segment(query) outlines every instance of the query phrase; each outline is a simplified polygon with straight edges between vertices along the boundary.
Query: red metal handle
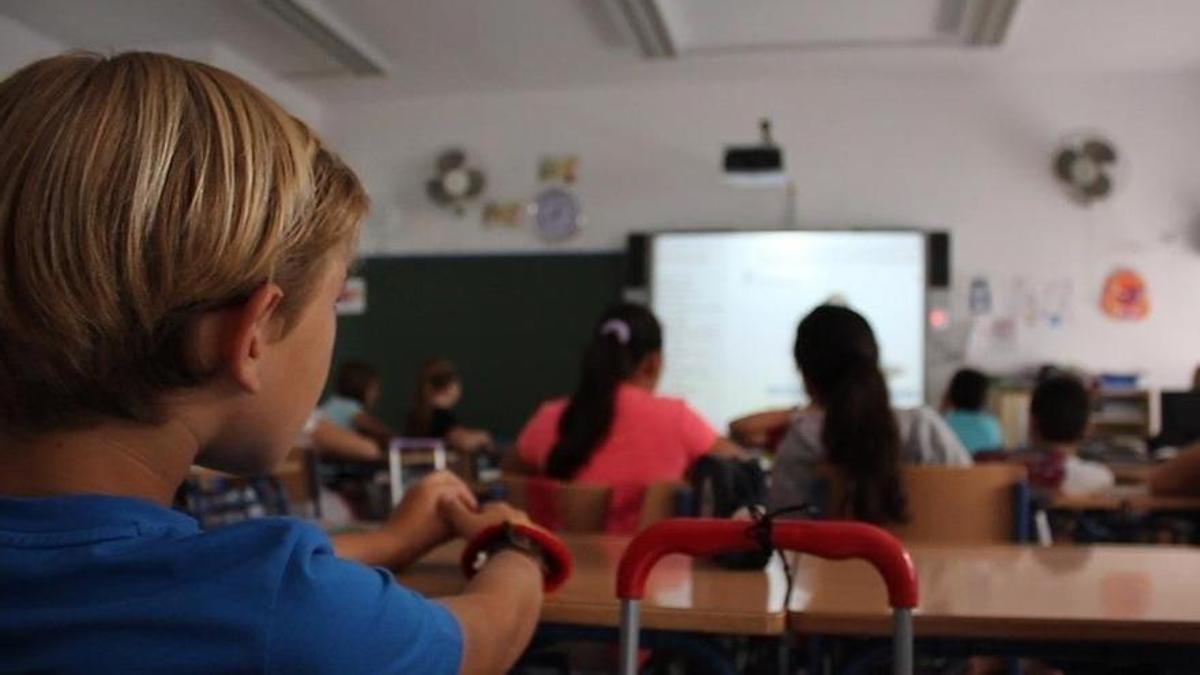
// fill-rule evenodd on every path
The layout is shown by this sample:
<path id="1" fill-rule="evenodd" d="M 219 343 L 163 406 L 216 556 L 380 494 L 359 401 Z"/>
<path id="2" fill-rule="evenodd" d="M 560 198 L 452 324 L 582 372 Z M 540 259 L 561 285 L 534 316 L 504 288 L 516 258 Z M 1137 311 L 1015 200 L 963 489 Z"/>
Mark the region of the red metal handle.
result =
<path id="1" fill-rule="evenodd" d="M 857 522 L 820 521 L 774 521 L 772 525 L 772 542 L 778 549 L 802 552 L 833 560 L 862 559 L 872 564 L 884 579 L 888 592 L 890 606 L 894 608 L 915 608 L 918 603 L 918 583 L 915 569 L 907 552 L 895 537 L 879 527 Z M 661 521 L 638 534 L 629 544 L 619 564 L 617 578 L 617 596 L 622 599 L 642 599 L 646 580 L 652 568 L 665 555 L 676 553 L 698 556 L 757 550 L 760 544 L 750 536 L 751 522 L 708 518 L 681 518 Z"/>

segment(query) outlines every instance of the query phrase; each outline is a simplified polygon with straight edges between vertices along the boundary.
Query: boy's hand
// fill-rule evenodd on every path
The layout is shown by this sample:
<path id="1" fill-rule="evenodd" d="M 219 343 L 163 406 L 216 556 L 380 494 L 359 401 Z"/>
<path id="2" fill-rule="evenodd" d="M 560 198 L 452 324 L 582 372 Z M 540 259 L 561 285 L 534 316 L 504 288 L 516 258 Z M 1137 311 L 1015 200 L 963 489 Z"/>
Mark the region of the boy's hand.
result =
<path id="1" fill-rule="evenodd" d="M 439 512 L 439 503 L 445 501 L 460 504 L 463 508 L 474 509 L 478 506 L 477 500 L 467 485 L 455 475 L 447 471 L 436 471 L 409 487 L 381 529 L 387 535 L 396 539 L 401 546 L 403 559 L 395 566 L 401 566 L 416 559 L 433 548 L 453 538 L 456 533 L 450 522 Z"/>
<path id="2" fill-rule="evenodd" d="M 439 505 L 445 520 L 449 522 L 457 535 L 469 541 L 489 527 L 506 522 L 517 524 L 531 524 L 530 519 L 525 513 L 505 503 L 499 502 L 488 503 L 478 510 L 468 506 L 457 500 L 445 499 Z"/>
<path id="3" fill-rule="evenodd" d="M 380 529 L 361 533 L 347 533 L 334 537 L 334 548 L 339 556 L 372 565 L 379 565 L 394 569 L 403 568 L 418 559 L 437 546 L 453 538 L 458 531 L 440 510 L 440 503 L 455 503 L 464 509 L 473 510 L 479 505 L 467 485 L 454 474 L 438 470 L 409 487 L 400 502 Z"/>

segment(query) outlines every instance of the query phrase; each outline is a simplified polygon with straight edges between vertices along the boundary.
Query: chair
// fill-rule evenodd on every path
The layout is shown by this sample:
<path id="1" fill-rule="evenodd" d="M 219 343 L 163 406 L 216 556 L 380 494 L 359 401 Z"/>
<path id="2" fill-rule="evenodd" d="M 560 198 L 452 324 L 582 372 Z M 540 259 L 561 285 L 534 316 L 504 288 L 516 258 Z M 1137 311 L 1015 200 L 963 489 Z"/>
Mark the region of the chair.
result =
<path id="1" fill-rule="evenodd" d="M 901 475 L 908 504 L 909 522 L 887 528 L 906 542 L 956 544 L 980 544 L 1030 541 L 1030 532 L 1032 500 L 1024 466 L 998 463 L 961 467 L 935 466 L 904 466 Z M 826 466 L 821 471 L 825 485 L 825 498 L 817 497 L 823 512 L 834 517 L 846 517 L 839 512 L 843 491 L 835 469 Z"/>
<path id="2" fill-rule="evenodd" d="M 513 505 L 527 512 L 534 521 L 554 531 L 580 533 L 595 533 L 608 531 L 610 506 L 615 498 L 622 498 L 620 488 L 590 484 L 562 482 L 545 477 L 504 474 L 499 480 L 504 489 L 504 498 Z M 685 482 L 675 481 L 654 483 L 638 493 L 641 503 L 637 525 L 639 529 L 677 514 L 679 494 L 688 487 Z"/>

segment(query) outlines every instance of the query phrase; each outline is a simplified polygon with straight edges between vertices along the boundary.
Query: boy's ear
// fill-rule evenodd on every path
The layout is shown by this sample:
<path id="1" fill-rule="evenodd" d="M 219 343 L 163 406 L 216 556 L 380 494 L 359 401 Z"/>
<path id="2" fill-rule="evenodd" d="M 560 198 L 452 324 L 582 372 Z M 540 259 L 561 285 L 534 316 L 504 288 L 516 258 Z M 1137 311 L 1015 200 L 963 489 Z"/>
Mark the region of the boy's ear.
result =
<path id="1" fill-rule="evenodd" d="M 260 367 L 265 346 L 273 339 L 275 313 L 283 296 L 282 290 L 275 283 L 265 283 L 259 287 L 241 304 L 224 311 L 219 349 L 221 366 L 246 392 L 255 393 L 261 389 Z"/>

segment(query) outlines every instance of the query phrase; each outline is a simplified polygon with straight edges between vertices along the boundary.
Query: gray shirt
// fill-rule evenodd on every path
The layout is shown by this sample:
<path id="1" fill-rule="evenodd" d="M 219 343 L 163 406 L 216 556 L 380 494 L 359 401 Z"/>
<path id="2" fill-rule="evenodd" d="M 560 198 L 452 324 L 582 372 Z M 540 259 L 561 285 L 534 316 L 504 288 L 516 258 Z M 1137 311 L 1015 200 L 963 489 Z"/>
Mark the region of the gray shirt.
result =
<path id="1" fill-rule="evenodd" d="M 810 500 L 813 481 L 818 467 L 827 461 L 827 453 L 821 440 L 824 413 L 820 410 L 806 409 L 795 412 L 789 428 L 777 449 L 767 506 L 772 509 L 795 505 Z M 936 412 L 926 406 L 917 409 L 895 411 L 901 442 L 901 461 L 916 464 L 967 466 L 972 464 L 972 459 L 957 437 Z"/>

